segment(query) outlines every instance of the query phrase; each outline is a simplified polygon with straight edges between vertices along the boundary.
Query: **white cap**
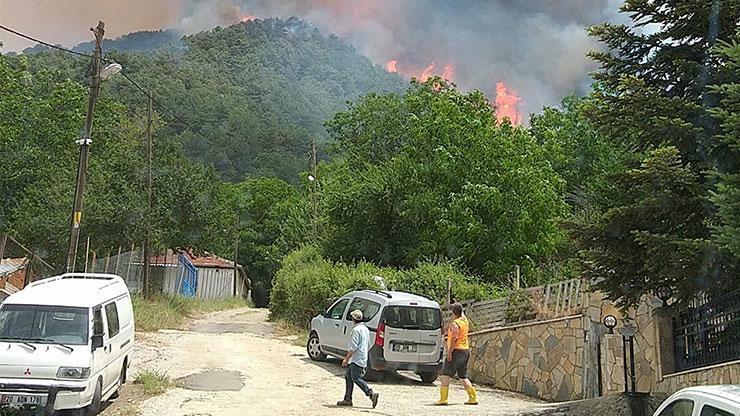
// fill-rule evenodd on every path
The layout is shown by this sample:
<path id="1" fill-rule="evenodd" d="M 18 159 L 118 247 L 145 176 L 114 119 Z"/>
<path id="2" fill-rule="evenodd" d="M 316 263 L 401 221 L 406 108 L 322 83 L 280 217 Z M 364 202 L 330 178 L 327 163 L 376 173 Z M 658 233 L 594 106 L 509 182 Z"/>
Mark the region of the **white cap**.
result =
<path id="1" fill-rule="evenodd" d="M 350 314 L 354 320 L 359 321 L 360 321 L 363 319 L 363 315 L 362 311 L 358 310 L 353 310 Z"/>

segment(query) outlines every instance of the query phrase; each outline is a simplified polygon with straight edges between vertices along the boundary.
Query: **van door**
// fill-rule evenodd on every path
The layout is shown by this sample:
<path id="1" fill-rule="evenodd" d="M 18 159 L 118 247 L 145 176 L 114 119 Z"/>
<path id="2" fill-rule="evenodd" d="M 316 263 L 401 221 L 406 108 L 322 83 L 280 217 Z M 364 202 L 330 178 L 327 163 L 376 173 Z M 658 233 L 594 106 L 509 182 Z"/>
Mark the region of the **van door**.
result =
<path id="1" fill-rule="evenodd" d="M 102 336 L 103 340 L 103 347 L 97 348 L 92 352 L 93 358 L 91 377 L 96 378 L 101 377 L 103 390 L 105 389 L 109 382 L 109 375 L 107 372 L 108 365 L 110 360 L 108 352 L 109 339 L 107 334 L 103 310 L 102 306 L 93 307 L 93 326 L 92 334 L 98 336 Z"/>
<path id="2" fill-rule="evenodd" d="M 385 330 L 384 355 L 387 361 L 403 363 L 416 363 L 419 361 L 420 335 L 422 312 L 422 308 L 404 305 L 390 305 L 385 308 L 384 317 L 386 326 Z"/>
<path id="3" fill-rule="evenodd" d="M 319 335 L 321 343 L 326 351 L 339 355 L 343 355 L 347 348 L 346 343 L 342 345 L 342 332 L 344 329 L 344 315 L 350 300 L 349 298 L 342 298 L 327 310 L 324 316 L 323 325 L 323 331 Z"/>
<path id="4" fill-rule="evenodd" d="M 444 341 L 441 330 L 441 313 L 440 309 L 424 307 L 419 309 L 420 318 L 419 343 L 419 363 L 424 364 L 435 364 L 439 362 L 442 352 Z"/>
<path id="5" fill-rule="evenodd" d="M 106 347 L 107 361 L 107 367 L 105 371 L 106 376 L 103 393 L 106 393 L 111 386 L 117 384 L 119 377 L 122 364 L 121 353 L 121 347 L 120 324 L 116 302 L 114 301 L 105 304 L 104 309 L 107 327 L 107 335 L 109 343 Z"/>
<path id="6" fill-rule="evenodd" d="M 381 306 L 380 304 L 371 300 L 358 296 L 353 298 L 348 309 L 346 310 L 345 319 L 342 332 L 342 341 L 344 344 L 346 349 L 349 344 L 351 332 L 354 326 L 350 313 L 355 310 L 360 310 L 363 314 L 363 323 L 367 324 L 374 319 L 380 310 Z M 374 334 L 371 333 L 369 340 L 368 351 L 374 341 Z M 372 328 L 368 325 L 369 330 L 375 331 L 377 328 Z"/>

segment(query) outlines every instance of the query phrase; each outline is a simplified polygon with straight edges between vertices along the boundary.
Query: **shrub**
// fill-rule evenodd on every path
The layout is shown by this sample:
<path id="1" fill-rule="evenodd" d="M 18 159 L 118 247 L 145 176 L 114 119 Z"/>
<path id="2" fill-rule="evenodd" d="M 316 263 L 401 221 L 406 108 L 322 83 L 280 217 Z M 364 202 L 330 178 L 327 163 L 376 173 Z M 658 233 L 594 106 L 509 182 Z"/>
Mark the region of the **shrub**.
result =
<path id="1" fill-rule="evenodd" d="M 326 309 L 328 301 L 351 291 L 363 288 L 381 289 L 373 276 L 382 276 L 388 289 L 414 293 L 442 302 L 446 300 L 448 283 L 448 279 L 452 278 L 453 294 L 457 300 L 476 299 L 487 299 L 499 296 L 503 292 L 493 285 L 481 283 L 479 279 L 462 274 L 450 263 L 423 263 L 411 270 L 397 270 L 390 268 L 382 268 L 363 261 L 353 265 L 332 262 L 323 258 L 317 248 L 309 246 L 292 252 L 283 259 L 282 266 L 274 278 L 270 304 L 271 319 L 287 320 L 296 325 L 307 325 L 311 318 Z"/>

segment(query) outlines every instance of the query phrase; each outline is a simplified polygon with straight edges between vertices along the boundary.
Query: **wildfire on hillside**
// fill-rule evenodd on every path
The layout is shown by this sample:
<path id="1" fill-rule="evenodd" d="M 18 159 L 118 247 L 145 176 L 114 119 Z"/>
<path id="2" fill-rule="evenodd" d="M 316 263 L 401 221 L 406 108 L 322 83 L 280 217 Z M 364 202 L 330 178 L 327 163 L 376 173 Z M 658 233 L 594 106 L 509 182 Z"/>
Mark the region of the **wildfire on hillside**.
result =
<path id="1" fill-rule="evenodd" d="M 387 72 L 392 73 L 399 73 L 409 77 L 413 77 L 421 82 L 425 82 L 434 75 L 439 75 L 444 79 L 450 81 L 454 80 L 455 71 L 455 67 L 451 62 L 445 65 L 441 73 L 434 71 L 437 69 L 437 65 L 435 61 L 430 62 L 426 67 L 421 68 L 406 64 L 399 64 L 398 60 L 393 59 L 388 61 L 385 67 Z"/>
<path id="2" fill-rule="evenodd" d="M 495 95 L 495 111 L 497 119 L 500 121 L 508 117 L 512 124 L 516 126 L 521 125 L 522 121 L 522 117 L 519 111 L 518 107 L 522 100 L 518 93 L 513 89 L 506 85 L 503 81 L 496 82 Z"/>
<path id="3" fill-rule="evenodd" d="M 256 19 L 256 16 L 255 16 L 251 14 L 247 14 L 243 16 L 240 21 L 243 22 L 248 22 Z"/>

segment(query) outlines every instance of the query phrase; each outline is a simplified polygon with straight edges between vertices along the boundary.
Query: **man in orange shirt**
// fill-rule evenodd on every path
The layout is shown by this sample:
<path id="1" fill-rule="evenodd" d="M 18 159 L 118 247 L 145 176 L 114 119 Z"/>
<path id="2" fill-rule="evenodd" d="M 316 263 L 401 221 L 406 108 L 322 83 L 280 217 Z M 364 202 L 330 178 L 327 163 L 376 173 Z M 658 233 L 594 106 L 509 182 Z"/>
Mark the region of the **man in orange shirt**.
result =
<path id="1" fill-rule="evenodd" d="M 468 334 L 469 330 L 469 324 L 467 319 L 463 314 L 463 309 L 461 303 L 454 303 L 451 307 L 453 315 L 453 320 L 450 324 L 448 329 L 446 358 L 442 372 L 440 392 L 440 400 L 435 403 L 438 405 L 448 405 L 449 384 L 452 378 L 456 373 L 468 394 L 469 398 L 465 405 L 478 405 L 477 393 L 467 376 L 467 369 L 470 353 Z"/>

